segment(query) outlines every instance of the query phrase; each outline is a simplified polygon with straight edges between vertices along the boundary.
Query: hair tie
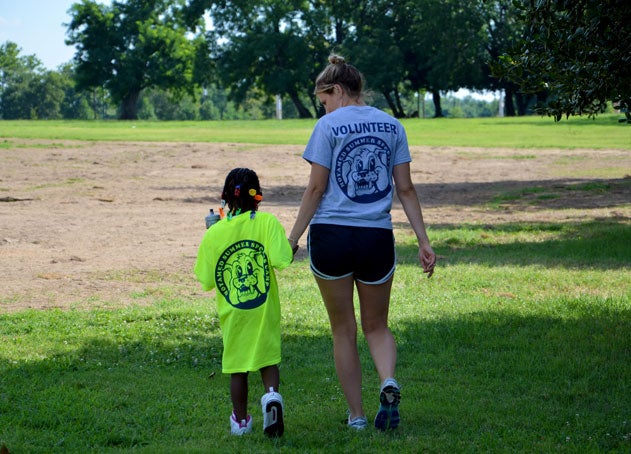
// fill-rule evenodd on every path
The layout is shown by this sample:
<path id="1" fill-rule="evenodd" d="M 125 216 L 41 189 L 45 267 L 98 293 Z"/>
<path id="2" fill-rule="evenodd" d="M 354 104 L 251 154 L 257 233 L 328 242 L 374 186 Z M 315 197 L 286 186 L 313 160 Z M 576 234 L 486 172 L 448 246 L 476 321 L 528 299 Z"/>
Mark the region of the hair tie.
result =
<path id="1" fill-rule="evenodd" d="M 259 202 L 262 201 L 263 197 L 261 194 L 258 194 L 254 196 L 255 201 Z"/>
<path id="2" fill-rule="evenodd" d="M 248 192 L 250 196 L 255 197 L 256 195 L 256 190 L 253 188 L 251 188 Z"/>
<path id="3" fill-rule="evenodd" d="M 238 186 L 235 186 L 235 190 L 234 193 L 235 197 L 239 197 L 240 195 L 240 185 L 236 185 Z"/>

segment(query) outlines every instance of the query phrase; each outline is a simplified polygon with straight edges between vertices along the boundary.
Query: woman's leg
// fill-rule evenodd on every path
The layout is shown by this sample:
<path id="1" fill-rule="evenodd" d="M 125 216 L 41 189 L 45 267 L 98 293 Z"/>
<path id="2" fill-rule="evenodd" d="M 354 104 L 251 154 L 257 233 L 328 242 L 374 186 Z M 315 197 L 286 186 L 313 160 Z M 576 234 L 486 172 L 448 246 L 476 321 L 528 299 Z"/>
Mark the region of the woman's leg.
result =
<path id="1" fill-rule="evenodd" d="M 392 282 L 392 277 L 386 283 L 375 285 L 364 284 L 357 281 L 357 287 L 360 304 L 360 309 L 362 329 L 366 338 L 371 354 L 381 382 L 388 378 L 394 378 L 396 362 L 396 346 L 393 335 L 388 327 L 388 316 Z"/>
<path id="2" fill-rule="evenodd" d="M 362 377 L 361 368 L 357 346 L 357 325 L 355 317 L 353 301 L 354 281 L 352 276 L 334 280 L 325 280 L 316 276 L 316 281 L 319 287 L 329 318 L 332 332 L 334 351 L 334 359 L 338 377 L 349 407 L 351 418 L 364 416 L 361 392 Z"/>
<path id="3" fill-rule="evenodd" d="M 247 420 L 248 386 L 248 373 L 233 373 L 231 375 L 230 388 L 233 410 L 238 421 Z"/>

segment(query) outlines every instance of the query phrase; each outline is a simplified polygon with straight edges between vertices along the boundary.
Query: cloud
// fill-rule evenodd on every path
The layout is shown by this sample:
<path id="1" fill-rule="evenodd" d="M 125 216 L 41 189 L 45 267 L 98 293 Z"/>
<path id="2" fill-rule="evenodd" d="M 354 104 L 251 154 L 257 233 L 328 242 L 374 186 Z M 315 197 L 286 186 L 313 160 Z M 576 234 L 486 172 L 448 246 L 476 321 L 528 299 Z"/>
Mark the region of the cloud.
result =
<path id="1" fill-rule="evenodd" d="M 10 19 L 3 16 L 0 16 L 0 27 L 13 28 L 18 28 L 22 27 L 23 23 L 22 19 L 20 18 L 10 18 Z"/>

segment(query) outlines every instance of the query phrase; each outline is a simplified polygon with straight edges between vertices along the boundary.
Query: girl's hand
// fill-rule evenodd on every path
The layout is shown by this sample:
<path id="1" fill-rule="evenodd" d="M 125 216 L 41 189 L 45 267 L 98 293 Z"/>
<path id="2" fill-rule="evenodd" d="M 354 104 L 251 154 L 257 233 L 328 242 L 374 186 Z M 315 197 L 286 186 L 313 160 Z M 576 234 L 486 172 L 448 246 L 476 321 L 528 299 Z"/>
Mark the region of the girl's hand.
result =
<path id="1" fill-rule="evenodd" d="M 289 238 L 288 239 L 288 240 L 292 249 L 292 252 L 294 257 L 299 248 L 297 240 L 296 240 Z"/>

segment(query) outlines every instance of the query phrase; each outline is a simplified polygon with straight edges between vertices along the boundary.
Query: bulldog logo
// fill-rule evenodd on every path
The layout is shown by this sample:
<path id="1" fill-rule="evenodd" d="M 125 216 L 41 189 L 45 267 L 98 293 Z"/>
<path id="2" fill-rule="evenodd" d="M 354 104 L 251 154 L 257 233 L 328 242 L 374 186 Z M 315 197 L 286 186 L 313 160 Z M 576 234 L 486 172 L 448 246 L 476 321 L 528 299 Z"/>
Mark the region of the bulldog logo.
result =
<path id="1" fill-rule="evenodd" d="M 336 179 L 343 192 L 352 200 L 359 203 L 371 203 L 384 197 L 391 191 L 391 184 L 388 175 L 389 162 L 391 153 L 386 143 L 377 137 L 363 137 L 353 141 L 346 146 L 338 156 L 336 167 Z"/>
<path id="2" fill-rule="evenodd" d="M 243 309 L 252 309 L 260 306 L 265 302 L 270 288 L 270 278 L 267 258 L 265 254 L 263 245 L 255 241 L 245 240 L 233 244 L 223 252 L 218 262 L 215 272 L 215 277 L 218 291 L 224 296 L 227 302 L 236 308 Z"/>

